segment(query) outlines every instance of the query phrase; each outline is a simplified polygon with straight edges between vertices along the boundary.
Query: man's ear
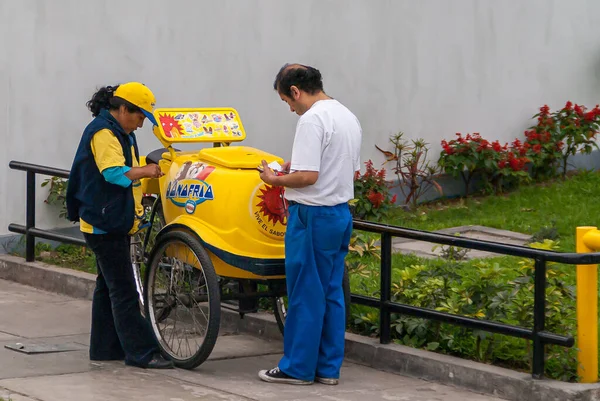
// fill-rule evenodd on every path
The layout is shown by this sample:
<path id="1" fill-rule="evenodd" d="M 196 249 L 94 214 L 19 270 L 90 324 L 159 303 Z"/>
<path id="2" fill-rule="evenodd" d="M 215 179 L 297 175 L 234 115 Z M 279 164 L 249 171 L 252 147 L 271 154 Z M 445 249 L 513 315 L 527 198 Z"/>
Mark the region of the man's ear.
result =
<path id="1" fill-rule="evenodd" d="M 299 99 L 300 95 L 300 91 L 297 86 L 292 85 L 290 88 L 291 95 L 292 99 L 297 100 Z"/>

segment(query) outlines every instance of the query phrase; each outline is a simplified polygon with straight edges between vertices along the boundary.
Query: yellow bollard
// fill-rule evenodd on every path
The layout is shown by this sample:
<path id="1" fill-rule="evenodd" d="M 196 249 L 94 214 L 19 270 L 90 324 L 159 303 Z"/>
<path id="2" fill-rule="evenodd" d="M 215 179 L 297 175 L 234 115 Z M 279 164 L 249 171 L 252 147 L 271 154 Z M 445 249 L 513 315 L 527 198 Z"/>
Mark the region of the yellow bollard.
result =
<path id="1" fill-rule="evenodd" d="M 598 381 L 598 280 L 597 265 L 577 265 L 577 307 L 578 351 L 578 374 L 581 378 L 581 383 L 593 383 Z M 576 227 L 576 253 L 583 253 L 593 252 L 600 249 L 600 232 L 594 227 Z"/>

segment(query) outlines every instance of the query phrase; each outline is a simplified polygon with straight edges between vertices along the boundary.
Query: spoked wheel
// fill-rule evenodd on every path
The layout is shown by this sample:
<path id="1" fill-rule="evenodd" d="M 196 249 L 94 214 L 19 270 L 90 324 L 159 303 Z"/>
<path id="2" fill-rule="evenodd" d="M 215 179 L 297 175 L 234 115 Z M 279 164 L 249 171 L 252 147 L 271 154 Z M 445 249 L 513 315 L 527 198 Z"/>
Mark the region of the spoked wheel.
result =
<path id="1" fill-rule="evenodd" d="M 163 352 L 180 368 L 192 369 L 198 366 L 208 358 L 216 342 L 220 323 L 220 293 L 216 274 L 212 263 L 206 252 L 197 239 L 186 232 L 175 231 L 167 233 L 158 241 L 150 259 L 145 282 L 145 311 Z"/>
<path id="2" fill-rule="evenodd" d="M 273 307 L 274 313 L 280 332 L 284 335 L 284 330 L 287 313 L 287 297 L 280 297 L 278 298 L 273 298 Z M 348 324 L 350 317 L 350 288 L 348 272 L 346 268 L 345 268 L 342 282 L 342 286 L 344 294 L 345 309 L 346 321 L 346 325 Z"/>

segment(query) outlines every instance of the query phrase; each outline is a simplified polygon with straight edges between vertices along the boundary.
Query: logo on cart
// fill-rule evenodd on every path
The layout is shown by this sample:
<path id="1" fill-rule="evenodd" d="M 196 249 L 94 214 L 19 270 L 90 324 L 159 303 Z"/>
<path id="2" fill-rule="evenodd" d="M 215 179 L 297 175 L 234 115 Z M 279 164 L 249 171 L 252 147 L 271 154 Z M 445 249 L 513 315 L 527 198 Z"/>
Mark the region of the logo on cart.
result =
<path id="1" fill-rule="evenodd" d="M 261 184 L 256 189 L 251 199 L 250 211 L 259 228 L 267 235 L 273 238 L 284 239 L 288 215 L 288 204 L 284 197 L 284 187 L 271 186 L 266 184 Z"/>
<path id="2" fill-rule="evenodd" d="M 188 161 L 182 165 L 175 176 L 174 180 L 170 181 L 167 187 L 166 196 L 173 204 L 179 207 L 183 207 L 188 214 L 193 214 L 197 206 L 206 201 L 214 199 L 213 189 L 211 185 L 204 180 L 216 169 L 201 162 L 194 162 Z"/>

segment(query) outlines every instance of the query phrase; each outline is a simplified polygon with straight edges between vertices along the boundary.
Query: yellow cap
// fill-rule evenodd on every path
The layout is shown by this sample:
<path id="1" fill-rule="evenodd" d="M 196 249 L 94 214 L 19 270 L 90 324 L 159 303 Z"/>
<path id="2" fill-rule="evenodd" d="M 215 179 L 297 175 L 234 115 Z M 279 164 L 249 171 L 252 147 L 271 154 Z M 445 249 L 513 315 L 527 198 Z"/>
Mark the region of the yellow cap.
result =
<path id="1" fill-rule="evenodd" d="M 153 113 L 156 101 L 153 92 L 143 84 L 138 82 L 129 82 L 118 86 L 117 90 L 114 92 L 114 96 L 121 98 L 140 108 L 142 112 L 154 125 L 158 125 L 154 116 Z"/>

